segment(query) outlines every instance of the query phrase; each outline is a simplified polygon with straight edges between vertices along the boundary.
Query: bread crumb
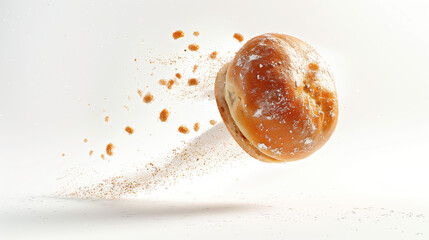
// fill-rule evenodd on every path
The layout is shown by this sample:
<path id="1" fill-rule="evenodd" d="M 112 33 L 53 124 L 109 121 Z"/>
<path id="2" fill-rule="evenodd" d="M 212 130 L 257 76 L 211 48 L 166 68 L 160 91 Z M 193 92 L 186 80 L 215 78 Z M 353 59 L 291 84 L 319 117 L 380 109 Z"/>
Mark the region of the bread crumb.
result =
<path id="1" fill-rule="evenodd" d="M 319 68 L 318 64 L 314 63 L 311 63 L 307 66 L 311 69 L 310 70 L 316 71 L 320 69 Z"/>
<path id="2" fill-rule="evenodd" d="M 189 86 L 193 86 L 198 85 L 198 80 L 194 78 L 192 78 L 188 80 L 188 84 Z"/>
<path id="3" fill-rule="evenodd" d="M 189 133 L 189 129 L 185 126 L 181 125 L 178 129 L 178 131 L 184 134 L 188 134 Z"/>
<path id="4" fill-rule="evenodd" d="M 115 146 L 111 143 L 109 143 L 106 147 L 106 153 L 110 156 L 112 156 L 113 155 L 113 151 L 112 151 L 114 147 Z"/>
<path id="5" fill-rule="evenodd" d="M 211 59 L 216 59 L 217 57 L 218 52 L 216 51 L 215 51 L 211 53 L 210 56 Z"/>
<path id="6" fill-rule="evenodd" d="M 194 37 L 195 36 L 199 36 L 200 33 L 198 31 L 194 31 L 196 32 L 193 32 Z"/>
<path id="7" fill-rule="evenodd" d="M 166 85 L 167 84 L 166 80 L 162 79 L 160 81 L 159 79 L 159 84 L 162 85 Z"/>
<path id="8" fill-rule="evenodd" d="M 65 155 L 65 153 L 62 153 L 62 157 L 66 156 Z"/>
<path id="9" fill-rule="evenodd" d="M 167 109 L 163 109 L 161 112 L 159 117 L 162 122 L 168 121 L 167 120 L 169 116 L 169 111 Z"/>
<path id="10" fill-rule="evenodd" d="M 105 116 L 104 120 L 106 121 L 104 122 L 108 122 L 110 118 L 109 116 Z"/>
<path id="11" fill-rule="evenodd" d="M 140 97 L 144 96 L 143 95 L 143 94 L 142 90 L 138 89 L 137 88 L 137 92 Z"/>
<path id="12" fill-rule="evenodd" d="M 124 108 L 127 110 L 125 111 L 129 111 L 129 107 L 126 105 L 124 105 Z"/>
<path id="13" fill-rule="evenodd" d="M 199 49 L 199 45 L 198 45 L 194 43 L 195 44 L 192 44 L 188 45 L 188 49 L 192 51 L 197 51 Z"/>
<path id="14" fill-rule="evenodd" d="M 143 97 L 143 101 L 146 103 L 149 103 L 153 100 L 154 96 L 150 93 L 148 93 Z"/>
<path id="15" fill-rule="evenodd" d="M 93 152 L 93 150 L 90 150 L 89 152 L 89 156 L 92 156 Z"/>
<path id="16" fill-rule="evenodd" d="M 105 155 L 103 154 L 101 154 L 101 157 L 104 161 L 105 159 Z"/>
<path id="17" fill-rule="evenodd" d="M 134 61 L 136 62 L 137 60 L 135 57 Z"/>
<path id="18" fill-rule="evenodd" d="M 195 132 L 199 131 L 200 127 L 200 125 L 198 122 L 194 124 L 193 128 Z"/>
<path id="19" fill-rule="evenodd" d="M 172 35 L 175 40 L 177 40 L 179 38 L 184 37 L 184 32 L 181 30 L 177 30 L 179 31 L 175 31 Z"/>
<path id="20" fill-rule="evenodd" d="M 211 125 L 215 125 L 217 122 L 215 120 L 211 120 L 209 121 Z"/>
<path id="21" fill-rule="evenodd" d="M 198 66 L 199 65 L 194 65 L 193 68 L 193 72 L 195 72 L 197 70 Z"/>
<path id="22" fill-rule="evenodd" d="M 169 80 L 167 84 L 167 88 L 170 89 L 171 89 L 175 82 L 174 80 Z"/>
<path id="23" fill-rule="evenodd" d="M 85 138 L 84 141 L 86 144 L 88 141 L 88 139 Z"/>
<path id="24" fill-rule="evenodd" d="M 181 77 L 182 77 L 180 73 L 177 73 L 175 74 L 176 78 L 181 79 Z"/>
<path id="25" fill-rule="evenodd" d="M 242 34 L 238 33 L 234 33 L 233 37 L 239 41 L 240 42 L 242 42 L 244 38 Z"/>
<path id="26" fill-rule="evenodd" d="M 131 135 L 134 133 L 134 129 L 129 126 L 128 125 L 125 129 L 125 131 Z"/>

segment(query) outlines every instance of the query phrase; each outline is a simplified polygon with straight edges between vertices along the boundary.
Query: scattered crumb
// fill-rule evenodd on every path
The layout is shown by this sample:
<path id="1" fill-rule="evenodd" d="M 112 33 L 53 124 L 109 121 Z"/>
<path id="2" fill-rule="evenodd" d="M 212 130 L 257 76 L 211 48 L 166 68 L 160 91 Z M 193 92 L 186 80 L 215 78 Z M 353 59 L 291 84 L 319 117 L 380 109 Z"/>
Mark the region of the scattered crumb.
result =
<path id="1" fill-rule="evenodd" d="M 88 139 L 85 138 L 84 141 L 86 144 L 88 141 Z"/>
<path id="2" fill-rule="evenodd" d="M 199 36 L 200 33 L 198 31 L 194 31 L 196 32 L 193 32 L 194 37 L 195 36 Z"/>
<path id="3" fill-rule="evenodd" d="M 135 57 L 134 61 L 136 62 L 137 60 Z"/>
<path id="4" fill-rule="evenodd" d="M 143 101 L 146 103 L 149 103 L 153 100 L 154 96 L 150 93 L 148 93 L 143 97 Z"/>
<path id="5" fill-rule="evenodd" d="M 125 111 L 129 111 L 129 107 L 126 105 L 124 105 L 124 108 L 127 110 Z"/>
<path id="6" fill-rule="evenodd" d="M 314 63 L 311 63 L 307 66 L 311 69 L 309 70 L 317 71 L 319 68 L 318 64 Z"/>
<path id="7" fill-rule="evenodd" d="M 193 86 L 198 85 L 198 80 L 194 78 L 192 78 L 188 80 L 188 84 L 189 86 Z"/>
<path id="8" fill-rule="evenodd" d="M 215 125 L 217 122 L 215 120 L 211 120 L 209 121 L 211 125 Z"/>
<path id="9" fill-rule="evenodd" d="M 105 155 L 103 154 L 101 154 L 101 157 L 104 161 L 105 159 Z"/>
<path id="10" fill-rule="evenodd" d="M 65 155 L 65 153 L 62 153 L 62 157 L 66 156 Z"/>
<path id="11" fill-rule="evenodd" d="M 171 80 L 168 81 L 167 86 L 168 89 L 171 89 L 175 82 L 175 81 L 171 79 Z"/>
<path id="12" fill-rule="evenodd" d="M 159 79 L 159 84 L 162 85 L 166 85 L 167 84 L 166 80 L 162 79 L 160 81 Z"/>
<path id="13" fill-rule="evenodd" d="M 195 123 L 193 128 L 195 132 L 199 131 L 200 127 L 200 125 L 197 121 L 197 123 Z"/>
<path id="14" fill-rule="evenodd" d="M 142 90 L 138 89 L 137 92 L 140 97 L 144 96 L 143 95 L 143 94 Z"/>
<path id="15" fill-rule="evenodd" d="M 215 51 L 211 53 L 210 56 L 211 59 L 216 59 L 217 57 L 218 52 L 216 51 Z"/>
<path id="16" fill-rule="evenodd" d="M 131 100 L 132 98 L 129 94 L 127 97 L 128 100 Z"/>
<path id="17" fill-rule="evenodd" d="M 104 120 L 106 121 L 104 122 L 108 122 L 110 118 L 109 116 L 105 116 Z"/>
<path id="18" fill-rule="evenodd" d="M 88 104 L 88 106 L 91 106 L 91 104 Z"/>
<path id="19" fill-rule="evenodd" d="M 199 45 L 198 45 L 194 43 L 195 44 L 192 44 L 188 45 L 188 49 L 192 51 L 197 51 L 199 49 Z"/>
<path id="20" fill-rule="evenodd" d="M 129 126 L 128 125 L 125 129 L 125 131 L 131 135 L 134 133 L 134 129 Z"/>
<path id="21" fill-rule="evenodd" d="M 177 30 L 179 31 L 175 31 L 172 35 L 175 40 L 179 38 L 184 37 L 184 32 L 181 30 Z"/>
<path id="22" fill-rule="evenodd" d="M 178 131 L 184 134 L 188 134 L 189 133 L 189 129 L 185 126 L 181 125 L 178 129 Z"/>
<path id="23" fill-rule="evenodd" d="M 240 42 L 242 42 L 244 38 L 242 34 L 238 33 L 234 33 L 233 37 L 239 41 Z"/>
<path id="24" fill-rule="evenodd" d="M 162 122 L 168 121 L 167 120 L 169 116 L 169 111 L 167 109 L 163 109 L 161 112 L 159 117 Z"/>
<path id="25" fill-rule="evenodd" d="M 182 75 L 179 73 L 177 73 L 175 74 L 176 78 L 181 79 Z"/>
<path id="26" fill-rule="evenodd" d="M 193 68 L 193 72 L 195 72 L 197 70 L 198 66 L 199 65 L 194 65 Z"/>
<path id="27" fill-rule="evenodd" d="M 93 152 L 93 150 L 90 150 L 89 155 L 90 156 L 92 156 Z"/>
<path id="28" fill-rule="evenodd" d="M 106 147 L 106 153 L 110 156 L 114 155 L 113 154 L 112 149 L 113 151 L 114 145 L 111 143 L 109 143 Z"/>

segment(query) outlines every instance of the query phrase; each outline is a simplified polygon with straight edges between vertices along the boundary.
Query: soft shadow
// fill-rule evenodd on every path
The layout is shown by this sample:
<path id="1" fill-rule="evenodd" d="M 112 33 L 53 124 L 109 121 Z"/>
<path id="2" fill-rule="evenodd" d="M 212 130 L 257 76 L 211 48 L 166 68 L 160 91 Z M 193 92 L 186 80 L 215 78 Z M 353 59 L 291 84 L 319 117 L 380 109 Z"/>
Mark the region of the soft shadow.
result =
<path id="1" fill-rule="evenodd" d="M 239 214 L 258 210 L 268 207 L 266 206 L 253 204 L 209 202 L 161 201 L 136 200 L 132 199 L 126 200 L 98 200 L 76 199 L 46 198 L 40 201 L 35 207 L 25 209 L 0 215 L 0 222 L 6 223 L 47 222 L 59 223 L 70 222 L 95 221 L 99 222 L 110 221 L 127 218 L 138 219 L 149 219 L 153 220 L 170 218 L 173 219 L 206 215 Z"/>

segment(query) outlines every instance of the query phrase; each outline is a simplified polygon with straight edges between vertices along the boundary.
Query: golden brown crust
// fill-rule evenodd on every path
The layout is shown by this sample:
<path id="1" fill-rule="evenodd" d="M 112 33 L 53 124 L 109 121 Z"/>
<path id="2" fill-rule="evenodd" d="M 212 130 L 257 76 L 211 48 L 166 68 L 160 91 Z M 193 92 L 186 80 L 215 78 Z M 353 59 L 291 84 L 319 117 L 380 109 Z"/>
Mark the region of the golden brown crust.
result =
<path id="1" fill-rule="evenodd" d="M 229 63 L 223 66 L 218 73 L 216 78 L 215 87 L 215 96 L 218 108 L 220 112 L 222 118 L 227 128 L 233 137 L 236 141 L 247 153 L 253 157 L 262 161 L 269 162 L 279 162 L 274 159 L 267 156 L 261 152 L 248 141 L 243 135 L 238 127 L 235 123 L 230 113 L 229 108 L 224 96 L 225 90 L 225 85 L 226 75 Z"/>
<path id="2" fill-rule="evenodd" d="M 217 75 L 215 92 L 218 106 L 224 121 L 234 138 L 244 150 L 254 157 L 262 161 L 273 162 L 293 161 L 307 157 L 324 145 L 334 131 L 338 115 L 338 102 L 333 78 L 326 64 L 315 50 L 305 42 L 291 36 L 279 34 L 264 34 L 249 40 L 237 53 L 235 57 L 228 66 L 224 66 Z"/>

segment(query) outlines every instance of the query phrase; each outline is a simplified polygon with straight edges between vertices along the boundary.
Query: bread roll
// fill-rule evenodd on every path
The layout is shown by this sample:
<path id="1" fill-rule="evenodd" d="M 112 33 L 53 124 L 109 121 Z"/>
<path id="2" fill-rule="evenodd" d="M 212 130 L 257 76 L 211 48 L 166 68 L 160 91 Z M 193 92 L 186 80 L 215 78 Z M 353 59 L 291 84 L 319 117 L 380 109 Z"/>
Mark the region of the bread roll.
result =
<path id="1" fill-rule="evenodd" d="M 308 44 L 294 37 L 282 34 L 269 33 L 255 37 L 247 42 L 236 54 L 233 60 L 221 68 L 217 76 L 215 86 L 215 95 L 218 107 L 225 124 L 233 137 L 242 148 L 253 157 L 264 162 L 283 162 L 297 160 L 307 157 L 323 146 L 328 140 L 335 129 L 338 116 L 338 100 L 333 76 L 319 54 Z"/>

